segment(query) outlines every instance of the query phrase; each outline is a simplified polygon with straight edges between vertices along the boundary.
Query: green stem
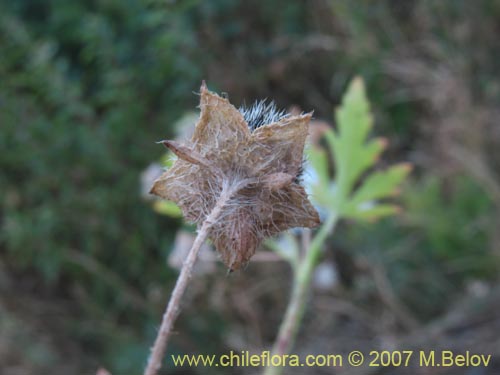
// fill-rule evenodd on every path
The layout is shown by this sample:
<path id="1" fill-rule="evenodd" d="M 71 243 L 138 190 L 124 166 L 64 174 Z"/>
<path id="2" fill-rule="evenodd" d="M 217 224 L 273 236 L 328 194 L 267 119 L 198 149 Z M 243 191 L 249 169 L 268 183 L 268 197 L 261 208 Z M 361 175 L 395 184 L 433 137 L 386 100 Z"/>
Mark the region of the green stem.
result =
<path id="1" fill-rule="evenodd" d="M 307 296 L 310 286 L 313 272 L 318 261 L 321 253 L 322 246 L 328 236 L 333 232 L 337 219 L 337 215 L 331 215 L 316 234 L 302 262 L 295 269 L 293 286 L 291 298 L 286 311 L 285 316 L 281 324 L 278 335 L 272 349 L 272 355 L 278 355 L 282 356 L 289 353 L 293 345 L 302 320 L 307 302 Z M 278 375 L 282 373 L 284 367 L 267 367 L 263 375 Z"/>

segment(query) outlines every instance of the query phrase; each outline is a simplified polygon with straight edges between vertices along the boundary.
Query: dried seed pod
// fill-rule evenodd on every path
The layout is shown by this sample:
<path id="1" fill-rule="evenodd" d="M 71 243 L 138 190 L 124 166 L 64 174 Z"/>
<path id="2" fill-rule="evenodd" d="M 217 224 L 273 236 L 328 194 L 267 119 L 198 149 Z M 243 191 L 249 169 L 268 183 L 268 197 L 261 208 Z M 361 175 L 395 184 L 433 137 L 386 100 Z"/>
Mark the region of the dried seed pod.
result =
<path id="1" fill-rule="evenodd" d="M 308 131 L 311 114 L 292 116 L 276 110 L 275 106 L 259 102 L 252 108 L 237 109 L 227 100 L 210 91 L 202 84 L 200 102 L 201 114 L 190 143 L 183 145 L 169 141 L 162 142 L 180 157 L 171 168 L 154 183 L 151 193 L 176 202 L 187 219 L 201 225 L 213 209 L 221 192 L 229 186 L 238 187 L 210 230 L 210 237 L 225 264 L 234 271 L 247 263 L 264 238 L 293 227 L 313 227 L 319 225 L 319 216 L 309 201 L 303 187 L 298 182 L 302 168 L 304 144 Z"/>
<path id="2" fill-rule="evenodd" d="M 292 183 L 298 176 L 291 175 L 287 173 L 277 172 L 279 173 L 275 173 L 267 175 L 261 179 L 261 182 L 264 187 L 268 188 L 273 191 L 278 191 L 284 188 Z"/>
<path id="3" fill-rule="evenodd" d="M 247 263 L 254 254 L 260 242 L 253 221 L 254 220 L 252 211 L 244 207 L 238 208 L 229 214 L 224 221 L 219 221 L 212 230 L 210 236 L 224 263 L 231 271 L 236 270 Z"/>

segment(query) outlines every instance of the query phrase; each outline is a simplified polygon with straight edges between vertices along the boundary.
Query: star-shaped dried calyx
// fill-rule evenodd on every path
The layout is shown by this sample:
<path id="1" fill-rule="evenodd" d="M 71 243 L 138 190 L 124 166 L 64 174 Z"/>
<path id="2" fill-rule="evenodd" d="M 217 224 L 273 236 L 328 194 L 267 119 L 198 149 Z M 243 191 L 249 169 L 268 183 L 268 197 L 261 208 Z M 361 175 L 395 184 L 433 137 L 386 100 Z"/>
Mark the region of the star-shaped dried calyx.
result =
<path id="1" fill-rule="evenodd" d="M 222 193 L 230 190 L 231 196 L 218 217 L 211 225 L 209 236 L 225 264 L 232 270 L 236 270 L 248 262 L 264 238 L 294 227 L 316 227 L 319 223 L 319 217 L 299 182 L 303 159 L 303 151 L 311 114 L 293 116 L 280 114 L 277 121 L 254 128 L 250 128 L 242 113 L 225 99 L 209 91 L 203 83 L 201 90 L 201 114 L 190 142 L 183 145 L 173 141 L 161 142 L 179 157 L 173 166 L 154 183 L 150 193 L 177 202 L 186 219 L 201 225 L 212 211 Z"/>

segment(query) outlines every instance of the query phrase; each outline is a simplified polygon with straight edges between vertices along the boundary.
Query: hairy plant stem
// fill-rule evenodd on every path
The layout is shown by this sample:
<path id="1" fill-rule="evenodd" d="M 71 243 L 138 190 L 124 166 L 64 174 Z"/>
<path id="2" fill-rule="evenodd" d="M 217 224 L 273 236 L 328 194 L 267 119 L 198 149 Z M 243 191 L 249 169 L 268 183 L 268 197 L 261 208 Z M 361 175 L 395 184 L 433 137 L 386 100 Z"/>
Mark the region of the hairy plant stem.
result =
<path id="1" fill-rule="evenodd" d="M 272 355 L 278 355 L 282 356 L 289 353 L 293 345 L 304 314 L 305 308 L 307 304 L 307 293 L 310 287 L 313 272 L 320 256 L 322 246 L 326 239 L 333 231 L 337 220 L 337 216 L 332 214 L 322 226 L 313 239 L 302 260 L 299 261 L 294 269 L 294 277 L 292 293 L 287 309 L 272 350 Z M 266 368 L 264 375 L 278 375 L 282 373 L 284 367 L 271 367 Z"/>
<path id="2" fill-rule="evenodd" d="M 231 197 L 242 187 L 240 183 L 238 186 L 223 189 L 216 204 L 199 229 L 194 242 L 184 262 L 175 286 L 173 290 L 165 312 L 155 341 L 145 370 L 143 375 L 156 375 L 161 367 L 163 357 L 166 350 L 169 337 L 179 310 L 180 301 L 185 291 L 201 246 L 207 238 L 211 227 L 217 220 L 221 212 Z"/>

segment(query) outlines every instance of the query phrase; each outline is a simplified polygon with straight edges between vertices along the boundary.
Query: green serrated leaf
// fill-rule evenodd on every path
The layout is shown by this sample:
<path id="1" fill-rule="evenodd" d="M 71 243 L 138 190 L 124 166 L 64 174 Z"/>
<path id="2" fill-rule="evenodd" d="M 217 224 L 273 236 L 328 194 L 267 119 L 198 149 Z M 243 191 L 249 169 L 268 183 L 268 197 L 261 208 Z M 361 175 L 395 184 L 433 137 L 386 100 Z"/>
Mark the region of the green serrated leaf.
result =
<path id="1" fill-rule="evenodd" d="M 379 219 L 383 217 L 390 216 L 396 214 L 400 211 L 400 207 L 395 205 L 389 204 L 376 204 L 363 208 L 363 205 L 357 210 L 345 215 L 345 216 L 355 219 L 366 221 L 373 221 Z"/>
<path id="2" fill-rule="evenodd" d="M 373 164 L 382 147 L 382 144 L 370 143 L 367 148 L 366 139 L 371 128 L 373 122 L 369 107 L 369 103 L 365 93 L 363 81 L 359 78 L 355 78 L 349 86 L 347 91 L 343 98 L 341 107 L 337 109 L 335 116 L 338 128 L 336 133 L 333 132 L 326 134 L 326 138 L 334 154 L 336 170 L 336 181 L 338 185 L 338 200 L 345 200 L 354 185 L 364 171 Z"/>
<path id="3" fill-rule="evenodd" d="M 353 193 L 354 187 L 358 184 L 360 179 L 369 169 L 373 167 L 387 143 L 384 139 L 368 139 L 369 133 L 372 127 L 372 118 L 363 83 L 360 78 L 355 78 L 348 88 L 342 100 L 342 104 L 336 111 L 337 131 L 329 130 L 323 133 L 334 157 L 335 169 L 335 181 L 331 181 L 328 174 L 328 159 L 327 152 L 312 148 L 309 155 L 311 164 L 318 176 L 318 182 L 312 187 L 313 199 L 320 205 L 334 213 L 342 216 L 366 220 L 371 220 L 381 216 L 386 216 L 397 212 L 397 207 L 387 204 L 379 205 L 377 200 L 392 196 L 399 185 L 407 175 L 410 169 L 409 165 L 403 164 L 368 175 L 357 190 Z"/>
<path id="4" fill-rule="evenodd" d="M 365 180 L 360 188 L 355 192 L 350 201 L 353 206 L 358 206 L 364 203 L 364 202 L 383 198 L 392 195 L 396 192 L 399 185 L 405 178 L 411 169 L 409 165 L 405 163 L 391 167 L 384 171 L 378 171 L 371 174 Z"/>

